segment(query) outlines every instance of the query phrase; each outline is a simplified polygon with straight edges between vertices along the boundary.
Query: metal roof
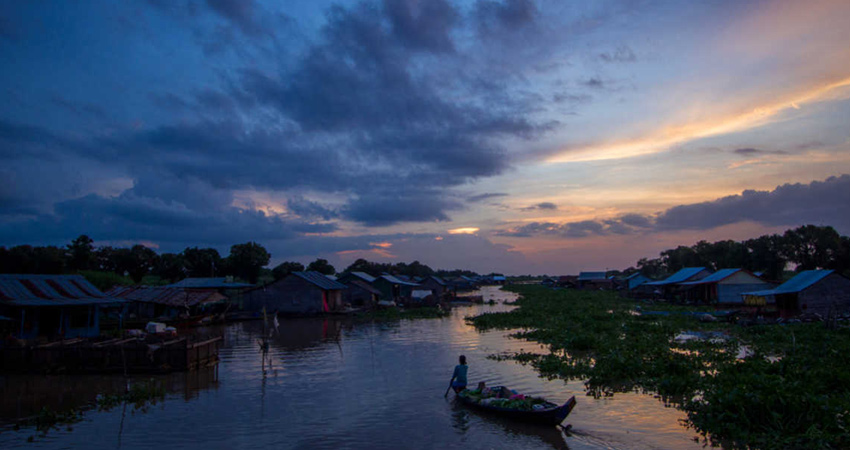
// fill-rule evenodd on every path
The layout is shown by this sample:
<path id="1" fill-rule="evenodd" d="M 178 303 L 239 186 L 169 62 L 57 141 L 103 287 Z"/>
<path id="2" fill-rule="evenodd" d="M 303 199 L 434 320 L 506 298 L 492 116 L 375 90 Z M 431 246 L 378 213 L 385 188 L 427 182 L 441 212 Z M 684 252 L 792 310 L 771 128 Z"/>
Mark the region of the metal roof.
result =
<path id="1" fill-rule="evenodd" d="M 378 278 L 382 278 L 391 283 L 395 284 L 411 286 L 419 286 L 418 284 L 405 281 L 399 279 L 391 275 L 387 274 L 383 274 Z"/>
<path id="2" fill-rule="evenodd" d="M 665 285 L 684 282 L 703 271 L 707 269 L 704 267 L 692 267 L 688 268 L 683 268 L 667 278 L 663 280 L 645 283 L 648 285 Z"/>
<path id="3" fill-rule="evenodd" d="M 442 286 L 446 286 L 447 285 L 446 281 L 445 281 L 439 277 L 432 275 L 427 278 L 429 278 L 435 280 L 438 284 Z"/>
<path id="4" fill-rule="evenodd" d="M 229 282 L 227 277 L 217 277 L 215 278 L 186 278 L 178 282 L 166 286 L 166 287 L 177 288 L 206 289 L 238 289 L 254 287 L 252 284 L 230 281 Z"/>
<path id="5" fill-rule="evenodd" d="M 379 296 L 383 293 L 369 284 L 363 281 L 359 280 L 352 280 L 349 284 L 360 288 L 368 292 Z"/>
<path id="6" fill-rule="evenodd" d="M 680 284 L 687 285 L 693 285 L 702 284 L 713 283 L 721 281 L 738 272 L 744 269 L 721 269 L 716 272 L 712 274 L 705 278 L 696 281 L 686 282 Z"/>
<path id="7" fill-rule="evenodd" d="M 215 303 L 227 299 L 214 289 L 200 290 L 168 287 L 130 286 L 120 286 L 109 290 L 107 294 L 130 301 L 161 304 L 177 307 L 182 306 L 195 306 L 201 304 Z"/>
<path id="8" fill-rule="evenodd" d="M 606 278 L 606 272 L 580 272 L 578 279 L 580 281 L 603 280 L 607 279 Z"/>
<path id="9" fill-rule="evenodd" d="M 351 274 L 356 276 L 360 278 L 369 283 L 375 282 L 376 278 L 364 272 L 351 272 Z"/>
<path id="10" fill-rule="evenodd" d="M 806 270 L 798 274 L 775 289 L 750 292 L 743 293 L 743 295 L 765 296 L 800 292 L 808 288 L 834 272 L 833 270 Z"/>
<path id="11" fill-rule="evenodd" d="M 305 271 L 303 272 L 292 272 L 292 274 L 301 278 L 311 283 L 324 290 L 339 290 L 348 288 L 343 284 L 330 279 L 320 272 L 312 271 Z"/>
<path id="12" fill-rule="evenodd" d="M 23 274 L 1 274 L 0 279 L 0 303 L 13 306 L 74 306 L 97 305 L 116 305 L 125 301 L 106 295 L 80 275 L 45 275 Z"/>

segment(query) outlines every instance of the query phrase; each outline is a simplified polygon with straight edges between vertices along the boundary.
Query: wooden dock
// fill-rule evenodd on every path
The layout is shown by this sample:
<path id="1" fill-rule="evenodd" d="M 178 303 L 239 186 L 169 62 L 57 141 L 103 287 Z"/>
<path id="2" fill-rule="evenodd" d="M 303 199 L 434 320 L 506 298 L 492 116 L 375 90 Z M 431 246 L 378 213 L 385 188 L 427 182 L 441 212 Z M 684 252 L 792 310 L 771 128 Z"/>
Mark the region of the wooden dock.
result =
<path id="1" fill-rule="evenodd" d="M 167 340 L 147 340 L 139 338 L 122 338 L 96 342 L 85 339 L 75 339 L 55 342 L 38 346 L 0 348 L 0 372 L 46 373 L 162 373 L 192 370 L 218 362 L 218 350 L 224 338 L 217 337 L 193 343 L 190 337 L 183 336 Z"/>

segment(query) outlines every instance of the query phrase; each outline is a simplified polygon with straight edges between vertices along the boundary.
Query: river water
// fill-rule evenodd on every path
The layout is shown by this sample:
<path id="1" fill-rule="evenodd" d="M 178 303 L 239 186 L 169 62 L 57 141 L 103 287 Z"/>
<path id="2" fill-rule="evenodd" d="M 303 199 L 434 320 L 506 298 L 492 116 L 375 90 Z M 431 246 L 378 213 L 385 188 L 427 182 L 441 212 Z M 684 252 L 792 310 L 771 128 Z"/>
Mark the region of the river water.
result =
<path id="1" fill-rule="evenodd" d="M 263 329 L 261 322 L 243 322 L 205 331 L 225 334 L 219 366 L 199 371 L 157 377 L 168 388 L 166 398 L 142 412 L 118 407 L 108 411 L 86 410 L 82 421 L 41 435 L 28 426 L 16 431 L 7 425 L 0 427 L 0 448 L 81 448 L 152 449 L 200 448 L 209 449 L 251 448 L 320 449 L 498 449 L 662 449 L 703 448 L 693 440 L 695 433 L 678 423 L 685 415 L 649 395 L 628 393 L 600 399 L 585 396 L 582 382 L 540 379 L 532 369 L 512 362 L 486 359 L 489 354 L 540 348 L 538 344 L 509 338 L 506 331 L 478 332 L 463 321 L 466 316 L 511 309 L 501 302 L 514 300 L 514 294 L 487 287 L 480 294 L 498 304 L 454 308 L 449 318 L 385 323 L 354 322 L 349 319 L 283 319 L 265 358 L 256 342 Z M 557 428 L 518 424 L 470 411 L 444 395 L 459 354 L 468 356 L 470 385 L 484 380 L 489 385 L 502 385 L 561 404 L 575 394 L 579 403 L 564 423 L 573 425 L 569 437 Z M 118 376 L 0 376 L 0 423 L 30 415 L 45 405 L 58 409 L 91 404 L 98 393 L 120 392 L 126 381 Z"/>

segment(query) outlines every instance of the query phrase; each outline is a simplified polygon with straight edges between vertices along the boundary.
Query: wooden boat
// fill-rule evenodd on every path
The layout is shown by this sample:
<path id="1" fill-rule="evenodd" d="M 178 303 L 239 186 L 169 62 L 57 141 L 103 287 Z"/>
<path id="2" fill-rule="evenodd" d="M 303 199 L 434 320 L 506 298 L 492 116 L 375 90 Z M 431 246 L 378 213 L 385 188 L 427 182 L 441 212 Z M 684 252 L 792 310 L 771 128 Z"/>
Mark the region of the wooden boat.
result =
<path id="1" fill-rule="evenodd" d="M 509 399 L 492 397 L 483 400 L 493 399 L 489 402 L 482 402 L 474 395 L 474 391 L 466 389 L 457 394 L 456 398 L 460 402 L 471 407 L 484 411 L 490 412 L 510 419 L 547 425 L 559 425 L 570 413 L 577 403 L 574 395 L 561 406 L 541 399 L 541 401 L 536 408 L 528 409 L 517 409 L 498 405 Z M 501 390 L 501 386 L 491 387 L 491 391 L 496 391 Z"/>

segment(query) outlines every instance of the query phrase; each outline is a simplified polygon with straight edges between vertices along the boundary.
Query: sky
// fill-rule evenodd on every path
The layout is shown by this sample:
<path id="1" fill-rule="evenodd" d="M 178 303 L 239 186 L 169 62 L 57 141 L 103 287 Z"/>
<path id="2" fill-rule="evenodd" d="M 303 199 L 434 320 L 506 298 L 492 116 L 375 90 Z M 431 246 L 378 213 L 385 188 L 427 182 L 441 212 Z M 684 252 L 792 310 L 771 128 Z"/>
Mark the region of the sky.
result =
<path id="1" fill-rule="evenodd" d="M 829 225 L 850 235 L 850 1 L 632 1 L 559 2 L 523 0 L 264 1 L 260 0 L 0 1 L 0 245 L 64 245 L 84 233 L 100 245 L 147 245 L 161 252 L 178 252 L 189 246 L 215 247 L 226 256 L 232 244 L 257 241 L 272 253 L 272 264 L 326 258 L 340 270 L 359 258 L 382 262 L 421 262 L 436 268 L 517 274 L 573 274 L 583 270 L 623 269 L 674 246 L 726 239 L 742 240 L 806 224 Z"/>

